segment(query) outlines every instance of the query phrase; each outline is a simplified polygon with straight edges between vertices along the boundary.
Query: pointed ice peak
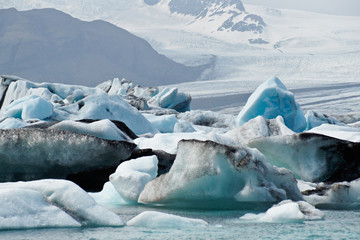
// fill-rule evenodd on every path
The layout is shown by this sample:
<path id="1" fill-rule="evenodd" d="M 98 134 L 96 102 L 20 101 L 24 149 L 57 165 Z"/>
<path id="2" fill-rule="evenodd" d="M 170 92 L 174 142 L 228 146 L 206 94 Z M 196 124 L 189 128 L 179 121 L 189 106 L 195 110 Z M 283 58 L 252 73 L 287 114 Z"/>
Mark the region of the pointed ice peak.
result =
<path id="1" fill-rule="evenodd" d="M 269 88 L 267 87 L 272 87 L 281 88 L 279 89 L 287 90 L 286 86 L 285 86 L 277 76 L 275 76 L 271 78 L 266 81 L 261 85 L 260 86 L 264 85 L 264 87 Z"/>

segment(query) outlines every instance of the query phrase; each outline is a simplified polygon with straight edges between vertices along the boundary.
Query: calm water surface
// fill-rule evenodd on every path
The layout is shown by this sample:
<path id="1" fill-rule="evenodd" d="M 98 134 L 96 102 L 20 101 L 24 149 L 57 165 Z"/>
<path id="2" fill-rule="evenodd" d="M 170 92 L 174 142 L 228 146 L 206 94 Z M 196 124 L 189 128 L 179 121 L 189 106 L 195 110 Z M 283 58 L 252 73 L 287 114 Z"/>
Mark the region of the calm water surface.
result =
<path id="1" fill-rule="evenodd" d="M 188 217 L 200 218 L 208 222 L 210 226 L 203 228 L 181 229 L 154 229 L 134 227 L 106 228 L 71 228 L 49 229 L 40 229 L 18 230 L 0 231 L 0 239 L 35 239 L 40 240 L 59 239 L 63 240 L 68 239 L 176 239 L 293 239 L 360 239 L 360 211 L 324 211 L 325 215 L 325 220 L 319 221 L 308 221 L 304 223 L 269 223 L 247 222 L 238 218 L 248 212 L 242 210 L 216 211 L 207 211 L 172 209 L 152 209 L 139 206 L 131 206 L 129 207 L 121 207 L 113 209 L 126 221 L 137 215 L 139 213 L 146 210 L 156 210 Z"/>

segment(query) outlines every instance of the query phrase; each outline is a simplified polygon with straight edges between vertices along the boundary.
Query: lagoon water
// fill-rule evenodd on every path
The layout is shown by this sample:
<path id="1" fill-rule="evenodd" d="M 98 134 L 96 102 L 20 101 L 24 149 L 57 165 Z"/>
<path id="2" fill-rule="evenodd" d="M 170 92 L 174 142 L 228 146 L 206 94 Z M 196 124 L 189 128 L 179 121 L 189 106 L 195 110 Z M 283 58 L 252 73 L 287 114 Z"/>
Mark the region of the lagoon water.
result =
<path id="1" fill-rule="evenodd" d="M 325 216 L 325 220 L 315 221 L 306 221 L 302 223 L 269 223 L 251 222 L 238 219 L 248 211 L 241 210 L 223 210 L 219 211 L 211 210 L 195 210 L 150 208 L 141 206 L 120 206 L 111 209 L 115 211 L 126 221 L 140 213 L 147 210 L 153 210 L 165 212 L 193 218 L 199 218 L 208 222 L 210 226 L 204 227 L 197 227 L 184 229 L 168 228 L 153 229 L 136 227 L 126 227 L 113 228 L 109 227 L 103 228 L 64 228 L 42 229 L 14 230 L 6 230 L 0 231 L 0 239 L 18 239 L 55 240 L 59 239 L 63 240 L 70 239 L 146 239 L 293 239 L 360 239 L 360 210 L 350 210 L 344 211 L 328 210 L 324 210 Z"/>

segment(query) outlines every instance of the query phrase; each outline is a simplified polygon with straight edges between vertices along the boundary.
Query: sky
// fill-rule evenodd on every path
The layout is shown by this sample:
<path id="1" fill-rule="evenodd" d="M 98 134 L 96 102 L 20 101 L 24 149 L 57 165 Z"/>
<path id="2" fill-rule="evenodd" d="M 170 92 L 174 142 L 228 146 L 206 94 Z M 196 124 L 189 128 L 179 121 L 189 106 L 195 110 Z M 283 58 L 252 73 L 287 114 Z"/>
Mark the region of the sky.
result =
<path id="1" fill-rule="evenodd" d="M 351 16 L 360 16 L 360 0 L 242 0 L 243 3 L 246 4 L 260 5 L 277 8 L 286 8 L 302 10 L 317 12 L 329 14 Z"/>

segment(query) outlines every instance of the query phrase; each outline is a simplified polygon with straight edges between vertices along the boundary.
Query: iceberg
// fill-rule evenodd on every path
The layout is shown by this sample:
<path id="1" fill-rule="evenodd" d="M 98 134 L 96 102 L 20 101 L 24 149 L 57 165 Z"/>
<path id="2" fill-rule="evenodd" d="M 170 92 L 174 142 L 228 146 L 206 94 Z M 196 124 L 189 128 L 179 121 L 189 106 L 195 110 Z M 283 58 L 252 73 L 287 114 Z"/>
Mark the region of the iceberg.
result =
<path id="1" fill-rule="evenodd" d="M 250 141 L 248 145 L 257 149 L 264 154 L 269 162 L 274 165 L 280 167 L 284 167 L 292 171 L 296 177 L 302 180 L 313 182 L 319 182 L 324 181 L 335 182 L 353 180 L 360 177 L 360 162 L 357 160 L 360 153 L 360 144 L 314 133 L 301 133 L 288 136 L 275 136 L 271 137 L 254 139 Z"/>
<path id="2" fill-rule="evenodd" d="M 75 184 L 69 181 L 63 180 L 38 180 L 38 181 L 7 183 L 0 183 L 0 191 L 8 194 L 10 189 L 23 197 L 27 195 L 32 198 L 34 205 L 30 205 L 17 212 L 15 210 L 15 214 L 20 214 L 24 211 L 28 211 L 33 207 L 32 213 L 37 217 L 42 218 L 44 213 L 40 210 L 44 210 L 44 200 L 52 206 L 48 211 L 58 212 L 59 221 L 59 225 L 65 226 L 64 221 L 69 219 L 68 226 L 79 226 L 74 221 L 78 222 L 82 226 L 123 226 L 124 224 L 121 218 L 114 213 L 97 204 L 94 199 L 90 197 L 87 193 Z M 45 227 L 54 226 L 54 224 L 46 225 L 46 223 L 51 223 L 51 219 L 41 225 L 41 227 Z M 22 224 L 21 214 L 16 218 L 19 222 L 14 224 Z M 1 204 L 0 209 L 5 212 L 9 209 L 3 209 L 5 206 Z M 42 198 L 39 198 L 37 193 L 41 194 Z M 67 217 L 61 212 L 65 212 L 69 217 Z M 47 217 L 52 218 L 54 217 L 49 215 Z M 12 193 L 10 197 L 14 197 Z"/>
<path id="3" fill-rule="evenodd" d="M 152 114 L 148 114 L 144 113 L 144 117 L 155 127 L 159 130 L 160 133 L 173 133 L 174 131 L 175 125 L 179 122 L 175 116 L 173 115 L 167 115 L 157 116 Z"/>
<path id="4" fill-rule="evenodd" d="M 102 139 L 88 135 L 53 129 L 25 128 L 17 129 L 4 129 L 0 130 L 0 163 L 2 167 L 0 169 L 0 177 L 1 181 L 8 181 L 31 180 L 50 178 L 66 178 L 68 175 L 82 172 L 86 172 L 113 167 L 117 167 L 120 161 L 128 158 L 135 147 L 135 144 L 125 141 L 115 141 Z"/>
<path id="5" fill-rule="evenodd" d="M 9 229 L 40 228 L 49 227 L 79 227 L 82 225 L 59 208 L 48 203 L 38 191 L 27 189 L 0 189 L 0 230 Z"/>
<path id="6" fill-rule="evenodd" d="M 294 202 L 290 200 L 285 200 L 275 205 L 269 209 L 265 213 L 255 214 L 246 214 L 239 219 L 246 220 L 263 222 L 280 223 L 301 223 L 305 221 L 318 220 L 322 220 L 324 217 L 324 213 L 314 207 L 308 203 L 304 201 L 300 201 Z"/>
<path id="7" fill-rule="evenodd" d="M 220 207 L 224 202 L 240 205 L 242 201 L 244 206 L 249 202 L 266 202 L 271 203 L 287 199 L 301 200 L 302 198 L 294 177 L 290 171 L 273 167 L 267 163 L 265 157 L 256 150 L 245 147 L 231 147 L 210 141 L 188 140 L 183 140 L 179 142 L 177 155 L 173 165 L 169 172 L 158 177 L 146 184 L 144 189 L 139 196 L 138 202 L 147 204 L 152 203 L 169 205 L 190 206 L 197 206 L 215 208 Z M 212 205 L 214 202 L 216 206 Z M 233 207 L 229 205 L 226 207 Z"/>
<path id="8" fill-rule="evenodd" d="M 129 226 L 141 227 L 146 228 L 172 228 L 179 229 L 184 228 L 205 227 L 209 224 L 203 220 L 184 217 L 179 216 L 160 212 L 152 211 L 146 211 L 141 213 L 132 219 L 127 222 L 128 227 Z"/>
<path id="9" fill-rule="evenodd" d="M 287 127 L 296 132 L 301 132 L 306 129 L 306 120 L 302 111 L 299 105 L 295 100 L 293 93 L 287 90 L 283 84 L 277 77 L 273 77 L 262 84 L 252 93 L 243 109 L 240 112 L 236 118 L 236 123 L 241 126 L 248 121 L 258 116 L 262 116 L 267 119 L 272 119 L 278 116 L 282 116 Z"/>
<path id="10" fill-rule="evenodd" d="M 307 112 L 305 115 L 305 116 L 307 123 L 307 128 L 305 129 L 309 130 L 313 128 L 317 127 L 323 124 L 330 124 L 343 126 L 346 124 L 342 123 L 335 118 L 331 116 L 315 111 L 307 111 Z"/>
<path id="11" fill-rule="evenodd" d="M 158 166 L 158 160 L 156 156 L 148 156 L 130 160 L 122 163 L 121 163 L 114 173 L 109 176 L 110 181 L 117 191 L 122 198 L 131 203 L 136 203 L 141 192 L 146 184 L 157 176 Z"/>
<path id="12" fill-rule="evenodd" d="M 302 192 L 305 200 L 311 204 L 319 208 L 328 209 L 360 209 L 360 178 L 349 182 L 339 182 L 331 184 L 321 183 L 317 184 L 315 188 L 303 191 Z"/>
<path id="13" fill-rule="evenodd" d="M 178 92 L 178 88 L 164 88 L 163 90 L 147 101 L 150 106 L 165 108 L 173 109 L 179 112 L 185 112 L 190 110 L 191 96 L 188 94 L 182 92 Z"/>
<path id="14" fill-rule="evenodd" d="M 0 123 L 0 129 L 9 129 L 20 128 L 25 127 L 30 125 L 24 121 L 20 119 L 14 118 L 4 118 Z"/>
<path id="15" fill-rule="evenodd" d="M 88 194 L 98 203 L 104 205 L 123 205 L 129 203 L 123 199 L 116 190 L 113 184 L 109 181 L 103 185 L 103 189 L 99 192 L 89 192 Z"/>
<path id="16" fill-rule="evenodd" d="M 266 119 L 262 116 L 258 116 L 246 122 L 244 125 L 235 128 L 231 130 L 224 134 L 224 136 L 234 140 L 239 143 L 248 143 L 250 140 L 263 137 L 291 135 L 295 133 L 287 127 L 284 123 L 283 117 L 279 116 L 274 119 Z"/>

